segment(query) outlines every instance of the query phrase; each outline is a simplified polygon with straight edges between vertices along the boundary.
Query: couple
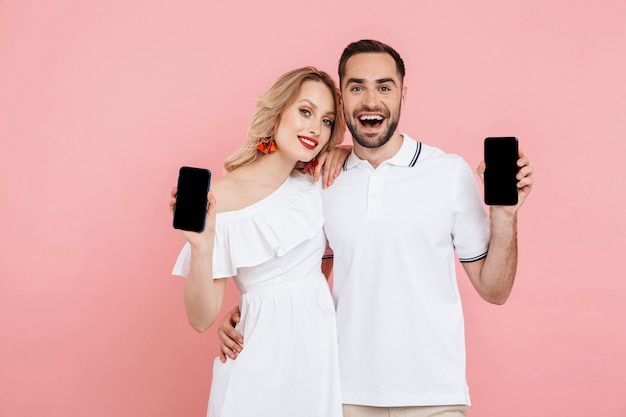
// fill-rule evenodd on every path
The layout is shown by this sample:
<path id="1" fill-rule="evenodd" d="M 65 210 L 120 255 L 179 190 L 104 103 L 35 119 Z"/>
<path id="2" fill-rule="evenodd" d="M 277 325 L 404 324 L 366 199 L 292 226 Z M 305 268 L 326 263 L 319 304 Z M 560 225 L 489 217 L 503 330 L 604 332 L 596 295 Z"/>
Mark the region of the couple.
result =
<path id="1" fill-rule="evenodd" d="M 312 68 L 296 69 L 282 76 L 259 100 L 244 146 L 224 164 L 227 172 L 211 189 L 205 230 L 201 233 L 182 232 L 187 241 L 172 272 L 187 277 L 184 293 L 185 306 L 190 325 L 202 332 L 214 323 L 222 307 L 226 278 L 233 277 L 241 293 L 239 305 L 221 324 L 222 362 L 215 360 L 208 416 L 334 417 L 339 416 L 464 416 L 469 399 L 465 375 L 463 316 L 455 275 L 455 252 L 477 292 L 490 303 L 504 304 L 513 286 L 517 259 L 516 214 L 533 186 L 532 167 L 520 151 L 517 206 L 492 206 L 487 217 L 472 170 L 460 158 L 400 134 L 397 127 L 405 96 L 403 60 L 394 49 L 378 41 L 363 40 L 347 45 L 339 62 L 340 97 L 330 76 Z M 354 140 L 352 152 L 333 148 L 342 141 L 344 118 Z M 319 176 L 318 154 L 325 161 L 324 181 L 333 184 L 324 190 L 310 175 Z M 323 272 L 329 273 L 334 267 L 332 299 Z M 229 322 L 238 321 L 235 332 Z M 173 189 L 170 207 L 176 202 Z M 304 171 L 295 169 L 305 161 Z"/>

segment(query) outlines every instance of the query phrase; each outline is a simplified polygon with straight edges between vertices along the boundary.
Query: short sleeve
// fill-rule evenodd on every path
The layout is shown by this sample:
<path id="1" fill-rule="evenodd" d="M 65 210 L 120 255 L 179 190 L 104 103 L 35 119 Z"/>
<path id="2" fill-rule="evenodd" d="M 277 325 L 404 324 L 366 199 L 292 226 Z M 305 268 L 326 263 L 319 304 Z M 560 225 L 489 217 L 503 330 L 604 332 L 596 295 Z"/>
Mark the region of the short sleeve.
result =
<path id="1" fill-rule="evenodd" d="M 189 273 L 191 253 L 190 246 L 188 242 L 183 246 L 180 252 L 174 266 L 172 271 L 172 275 L 187 277 Z"/>
<path id="2" fill-rule="evenodd" d="M 463 159 L 459 157 L 457 165 L 453 205 L 453 222 L 452 237 L 455 250 L 461 262 L 471 262 L 485 257 L 488 250 L 490 235 L 490 222 L 480 197 L 480 193 L 476 179 L 468 164 Z"/>

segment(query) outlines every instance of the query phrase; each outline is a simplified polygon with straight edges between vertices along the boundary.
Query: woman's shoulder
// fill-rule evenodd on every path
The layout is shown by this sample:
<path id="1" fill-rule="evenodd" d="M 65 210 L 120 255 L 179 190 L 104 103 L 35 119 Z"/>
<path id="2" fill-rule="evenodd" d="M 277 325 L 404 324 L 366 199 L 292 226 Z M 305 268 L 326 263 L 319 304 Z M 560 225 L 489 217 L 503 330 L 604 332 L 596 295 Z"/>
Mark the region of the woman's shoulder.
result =
<path id="1" fill-rule="evenodd" d="M 280 189 L 282 190 L 283 186 L 274 184 L 260 179 L 258 173 L 252 170 L 245 170 L 243 166 L 226 174 L 212 185 L 212 187 L 218 206 L 217 213 L 240 211 L 251 206 L 255 206 L 260 202 L 265 200 Z"/>
<path id="2" fill-rule="evenodd" d="M 217 210 L 218 212 L 232 211 L 240 208 L 242 204 L 242 185 L 240 180 L 238 180 L 236 176 L 226 174 L 218 180 L 213 181 L 210 188 L 217 202 Z"/>

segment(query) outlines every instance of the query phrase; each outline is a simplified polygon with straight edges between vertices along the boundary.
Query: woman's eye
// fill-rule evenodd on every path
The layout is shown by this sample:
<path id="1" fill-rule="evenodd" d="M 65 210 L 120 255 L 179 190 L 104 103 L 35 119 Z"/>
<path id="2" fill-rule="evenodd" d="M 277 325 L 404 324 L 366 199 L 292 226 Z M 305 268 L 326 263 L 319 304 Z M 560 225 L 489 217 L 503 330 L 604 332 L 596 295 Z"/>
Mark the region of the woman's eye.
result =
<path id="1" fill-rule="evenodd" d="M 333 120 L 329 119 L 323 119 L 323 123 L 328 126 L 332 126 L 333 124 Z"/>
<path id="2" fill-rule="evenodd" d="M 300 109 L 300 111 L 303 115 L 308 117 L 309 115 L 310 117 L 311 113 L 309 110 L 305 109 Z"/>

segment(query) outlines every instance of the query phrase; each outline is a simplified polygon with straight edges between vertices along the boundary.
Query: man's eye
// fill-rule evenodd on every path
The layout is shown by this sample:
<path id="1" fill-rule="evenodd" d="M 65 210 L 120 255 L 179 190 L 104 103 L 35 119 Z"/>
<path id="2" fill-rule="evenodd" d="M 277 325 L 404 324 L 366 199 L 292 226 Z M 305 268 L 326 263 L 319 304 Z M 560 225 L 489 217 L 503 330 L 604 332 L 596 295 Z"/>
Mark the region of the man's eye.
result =
<path id="1" fill-rule="evenodd" d="M 351 91 L 358 92 L 362 91 L 363 90 L 362 87 L 358 86 L 355 86 L 351 88 Z"/>
<path id="2" fill-rule="evenodd" d="M 386 92 L 390 91 L 392 90 L 388 87 L 386 86 L 382 86 L 381 85 L 380 90 Z"/>

